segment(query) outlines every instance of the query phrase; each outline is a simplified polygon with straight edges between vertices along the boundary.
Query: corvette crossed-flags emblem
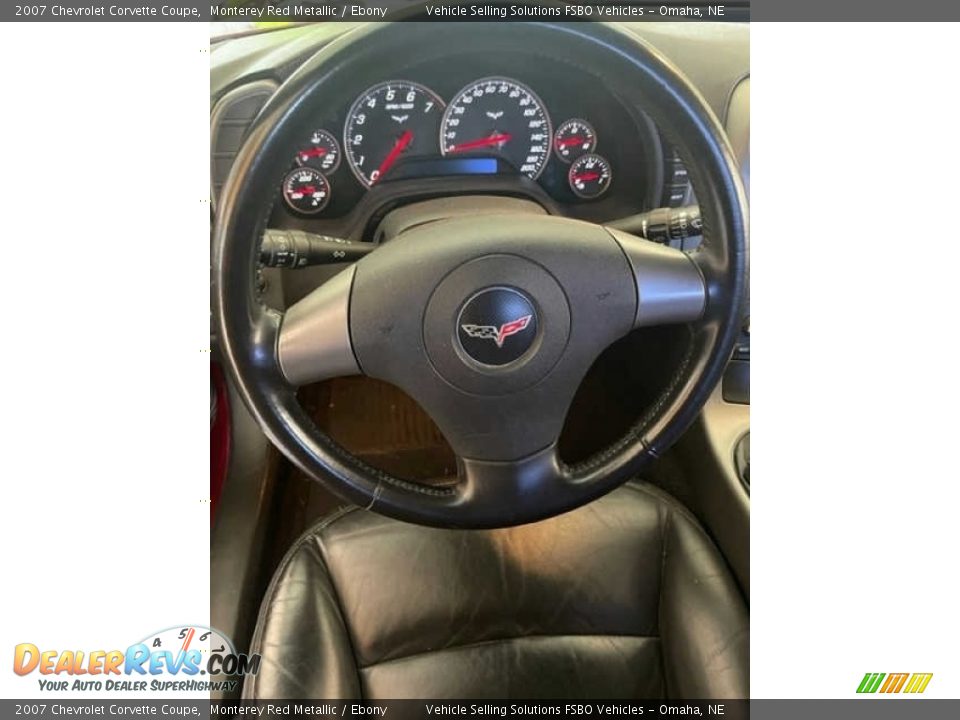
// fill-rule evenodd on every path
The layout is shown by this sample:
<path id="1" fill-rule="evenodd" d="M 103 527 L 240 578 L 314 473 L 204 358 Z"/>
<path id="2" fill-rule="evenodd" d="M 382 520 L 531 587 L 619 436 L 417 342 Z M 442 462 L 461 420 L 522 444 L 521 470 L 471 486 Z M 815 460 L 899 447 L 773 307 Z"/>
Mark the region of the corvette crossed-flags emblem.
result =
<path id="1" fill-rule="evenodd" d="M 460 326 L 469 337 L 494 340 L 498 347 L 502 347 L 506 338 L 522 331 L 529 325 L 532 315 L 526 315 L 506 323 L 498 327 L 491 325 L 486 325 L 464 324 Z"/>

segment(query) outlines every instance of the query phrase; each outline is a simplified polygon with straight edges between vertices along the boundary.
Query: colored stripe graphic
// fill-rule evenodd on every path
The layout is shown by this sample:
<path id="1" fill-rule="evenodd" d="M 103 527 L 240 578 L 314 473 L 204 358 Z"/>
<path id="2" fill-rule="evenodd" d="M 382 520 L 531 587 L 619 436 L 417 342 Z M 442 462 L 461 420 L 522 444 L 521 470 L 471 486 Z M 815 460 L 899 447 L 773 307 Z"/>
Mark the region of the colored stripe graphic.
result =
<path id="1" fill-rule="evenodd" d="M 906 693 L 923 693 L 932 678 L 932 673 L 914 673 L 911 677 L 904 691 Z"/>
<path id="2" fill-rule="evenodd" d="M 866 673 L 857 690 L 857 693 L 875 693 L 879 687 L 881 682 L 885 678 L 885 673 Z"/>
<path id="3" fill-rule="evenodd" d="M 879 692 L 885 694 L 907 693 L 912 694 L 923 693 L 932 678 L 933 673 L 892 673 L 888 675 L 883 673 L 866 673 L 855 692 L 862 694 L 869 694 Z"/>
<path id="4" fill-rule="evenodd" d="M 909 677 L 909 673 L 893 673 L 888 675 L 887 679 L 884 683 L 880 690 L 881 693 L 899 693 Z"/>

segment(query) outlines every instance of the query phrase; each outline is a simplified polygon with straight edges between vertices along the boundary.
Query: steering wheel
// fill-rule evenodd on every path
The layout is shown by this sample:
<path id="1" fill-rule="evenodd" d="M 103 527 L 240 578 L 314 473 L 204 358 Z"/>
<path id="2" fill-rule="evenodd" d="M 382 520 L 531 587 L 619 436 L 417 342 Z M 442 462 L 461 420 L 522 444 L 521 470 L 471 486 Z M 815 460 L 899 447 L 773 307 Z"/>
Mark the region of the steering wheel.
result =
<path id="1" fill-rule="evenodd" d="M 673 443 L 695 418 L 721 376 L 738 332 L 745 278 L 746 202 L 733 156 L 717 120 L 692 85 L 658 52 L 621 28 L 598 24 L 398 24 L 372 24 L 328 45 L 291 76 L 262 111 L 241 150 L 221 195 L 214 235 L 215 304 L 224 356 L 241 396 L 267 436 L 293 463 L 346 499 L 397 519 L 444 527 L 500 527 L 534 521 L 578 507 L 622 484 Z M 492 52 L 505 47 L 535 48 L 537 55 L 567 59 L 603 78 L 620 78 L 645 100 L 643 109 L 680 150 L 701 206 L 704 242 L 691 255 L 595 224 L 541 214 L 486 211 L 482 216 L 461 215 L 413 225 L 281 313 L 262 304 L 254 287 L 259 242 L 293 143 L 311 129 L 310 111 L 319 102 L 349 104 L 359 74 L 383 71 L 399 57 L 477 50 Z M 359 373 L 388 381 L 411 395 L 433 418 L 459 458 L 459 480 L 454 486 L 425 486 L 388 475 L 361 462 L 318 429 L 296 400 L 296 387 L 322 379 Z M 582 464 L 568 467 L 557 456 L 557 440 L 576 389 L 600 352 L 636 327 L 679 322 L 689 326 L 689 350 L 660 397 L 617 443 Z"/>

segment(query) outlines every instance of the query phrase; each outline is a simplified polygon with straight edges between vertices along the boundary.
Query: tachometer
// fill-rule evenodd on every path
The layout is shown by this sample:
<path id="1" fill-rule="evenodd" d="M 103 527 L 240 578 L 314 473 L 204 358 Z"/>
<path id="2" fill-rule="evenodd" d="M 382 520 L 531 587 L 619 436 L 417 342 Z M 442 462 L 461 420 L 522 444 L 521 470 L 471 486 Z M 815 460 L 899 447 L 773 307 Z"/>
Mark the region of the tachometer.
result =
<path id="1" fill-rule="evenodd" d="M 437 154 L 438 150 L 436 139 L 444 104 L 437 94 L 424 86 L 406 81 L 388 81 L 371 87 L 358 97 L 349 111 L 344 130 L 344 147 L 349 166 L 359 181 L 369 188 L 382 179 L 402 156 Z"/>
<path id="2" fill-rule="evenodd" d="M 542 102 L 528 87 L 512 79 L 500 77 L 492 77 L 479 80 L 462 89 L 453 99 L 444 114 L 440 130 L 440 146 L 444 155 L 459 154 L 476 154 L 497 155 L 507 160 L 521 173 L 533 179 L 539 177 L 549 158 L 553 134 L 550 119 Z"/>

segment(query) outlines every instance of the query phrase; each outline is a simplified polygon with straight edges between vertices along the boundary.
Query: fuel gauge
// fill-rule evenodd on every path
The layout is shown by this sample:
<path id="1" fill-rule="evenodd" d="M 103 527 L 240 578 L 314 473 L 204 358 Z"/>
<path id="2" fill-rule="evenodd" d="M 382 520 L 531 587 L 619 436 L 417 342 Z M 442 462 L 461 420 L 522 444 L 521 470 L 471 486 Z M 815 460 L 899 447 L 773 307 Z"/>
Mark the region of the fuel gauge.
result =
<path id="1" fill-rule="evenodd" d="M 574 194 L 583 199 L 595 199 L 601 196 L 609 187 L 612 177 L 612 173 L 609 162 L 601 156 L 596 154 L 587 154 L 574 161 L 570 168 L 568 175 L 569 185 Z"/>

